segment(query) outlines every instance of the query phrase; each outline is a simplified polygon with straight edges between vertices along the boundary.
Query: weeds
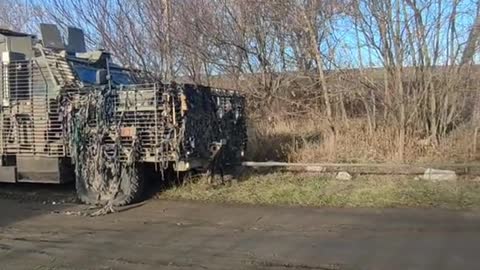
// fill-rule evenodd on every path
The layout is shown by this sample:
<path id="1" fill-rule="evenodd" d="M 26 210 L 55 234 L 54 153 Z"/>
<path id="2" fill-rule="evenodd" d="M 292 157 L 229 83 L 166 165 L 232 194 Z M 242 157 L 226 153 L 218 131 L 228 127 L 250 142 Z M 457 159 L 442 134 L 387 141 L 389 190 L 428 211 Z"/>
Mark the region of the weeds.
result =
<path id="1" fill-rule="evenodd" d="M 162 198 L 255 204 L 343 207 L 421 207 L 466 208 L 480 207 L 480 183 L 460 180 L 455 182 L 433 182 L 414 180 L 412 176 L 360 176 L 351 181 L 339 181 L 326 176 L 286 173 L 271 173 L 248 176 L 237 184 L 229 186 L 212 187 L 201 180 L 184 186 L 171 189 L 162 194 Z M 348 128 L 339 126 L 334 156 L 336 160 L 331 160 L 329 141 L 325 137 L 325 123 L 310 117 L 304 119 L 278 120 L 274 122 L 260 121 L 250 127 L 249 159 L 258 161 L 269 160 L 316 163 L 325 161 L 346 162 L 388 162 L 395 161 L 397 148 L 395 144 L 396 136 L 395 130 L 387 125 L 380 126 L 373 132 L 368 130 L 362 120 L 350 121 Z M 406 161 L 415 162 L 463 162 L 477 159 L 472 150 L 473 130 L 460 127 L 440 141 L 434 143 L 411 133 L 406 140 L 405 155 Z"/>

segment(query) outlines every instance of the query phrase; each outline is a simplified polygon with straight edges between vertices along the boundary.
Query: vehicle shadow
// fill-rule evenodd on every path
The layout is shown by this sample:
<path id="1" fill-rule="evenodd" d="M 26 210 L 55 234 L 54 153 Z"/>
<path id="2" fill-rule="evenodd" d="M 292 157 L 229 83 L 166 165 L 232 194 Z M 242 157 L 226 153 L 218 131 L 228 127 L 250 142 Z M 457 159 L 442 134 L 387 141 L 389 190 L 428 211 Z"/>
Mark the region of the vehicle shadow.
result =
<path id="1" fill-rule="evenodd" d="M 171 168 L 162 171 L 157 168 L 153 165 L 148 165 L 143 167 L 143 176 L 145 180 L 144 193 L 143 200 L 145 201 L 156 198 L 160 194 L 164 191 L 174 187 L 182 184 L 184 180 L 184 175 L 176 172 Z"/>
<path id="2" fill-rule="evenodd" d="M 54 213 L 61 213 L 68 210 L 74 206 L 78 208 L 80 203 L 76 197 L 75 188 L 75 182 L 60 184 L 18 183 L 13 184 L 7 183 L 0 183 L 0 228 L 7 227 L 19 222 L 43 215 Z M 198 181 L 204 180 L 211 176 L 198 172 L 175 172 L 171 167 L 162 172 L 153 166 L 143 166 L 142 171 L 145 182 L 143 198 L 129 206 L 119 208 L 119 211 L 128 211 L 129 209 L 138 207 L 152 199 L 158 198 L 165 191 L 177 187 Z M 257 170 L 236 167 L 238 168 L 225 170 L 224 180 L 220 181 L 220 175 L 215 175 L 212 186 L 221 185 L 227 185 L 235 181 L 247 181 L 253 175 L 261 175 L 271 173 L 271 169 Z"/>
<path id="3" fill-rule="evenodd" d="M 163 192 L 167 190 L 202 181 L 208 182 L 213 187 L 217 187 L 223 185 L 229 185 L 249 180 L 254 176 L 266 175 L 281 171 L 279 168 L 256 168 L 258 169 L 240 166 L 225 168 L 223 178 L 217 171 L 213 175 L 202 171 L 176 172 L 170 168 L 163 171 L 163 174 L 153 168 L 145 168 L 143 169 L 146 182 L 143 200 L 148 200 L 158 198 Z"/>
<path id="4" fill-rule="evenodd" d="M 72 205 L 77 203 L 74 186 L 73 183 L 57 185 L 51 184 L 43 184 L 21 183 L 12 184 L 0 183 L 0 228 L 6 227 L 15 223 L 38 216 L 50 213 L 53 211 L 60 211 Z"/>

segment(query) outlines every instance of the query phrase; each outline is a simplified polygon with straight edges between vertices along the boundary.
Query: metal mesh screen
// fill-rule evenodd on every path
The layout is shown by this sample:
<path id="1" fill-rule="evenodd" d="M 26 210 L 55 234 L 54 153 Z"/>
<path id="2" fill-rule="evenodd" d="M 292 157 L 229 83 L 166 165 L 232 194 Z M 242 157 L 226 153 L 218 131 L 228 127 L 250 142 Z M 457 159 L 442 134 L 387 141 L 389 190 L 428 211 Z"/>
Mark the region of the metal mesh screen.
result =
<path id="1" fill-rule="evenodd" d="M 36 155 L 54 157 L 60 157 L 65 155 L 65 147 L 62 137 L 62 130 L 60 118 L 58 101 L 55 95 L 50 92 L 53 89 L 48 86 L 52 84 L 48 79 L 46 67 L 42 67 L 35 61 L 16 61 L 8 64 L 2 64 L 2 84 L 1 99 L 3 102 L 3 110 L 1 116 L 1 144 L 2 149 L 5 154 Z"/>

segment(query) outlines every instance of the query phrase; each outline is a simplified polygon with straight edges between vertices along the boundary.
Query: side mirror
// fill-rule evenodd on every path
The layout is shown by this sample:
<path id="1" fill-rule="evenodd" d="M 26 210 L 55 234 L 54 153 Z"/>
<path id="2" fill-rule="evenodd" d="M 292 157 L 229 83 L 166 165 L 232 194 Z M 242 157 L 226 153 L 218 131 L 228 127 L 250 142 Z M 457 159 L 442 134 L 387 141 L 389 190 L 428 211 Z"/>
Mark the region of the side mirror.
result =
<path id="1" fill-rule="evenodd" d="M 107 79 L 107 70 L 103 69 L 101 69 L 96 71 L 96 81 L 95 81 L 97 85 L 102 85 L 107 84 L 108 80 Z"/>

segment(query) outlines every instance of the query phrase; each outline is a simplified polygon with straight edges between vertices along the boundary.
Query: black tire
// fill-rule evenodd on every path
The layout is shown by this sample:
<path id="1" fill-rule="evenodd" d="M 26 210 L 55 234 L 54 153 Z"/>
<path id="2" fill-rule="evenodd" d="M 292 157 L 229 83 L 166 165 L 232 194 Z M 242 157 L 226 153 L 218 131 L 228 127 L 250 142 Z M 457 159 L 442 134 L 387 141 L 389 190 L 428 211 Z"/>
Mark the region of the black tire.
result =
<path id="1" fill-rule="evenodd" d="M 82 170 L 81 175 L 76 175 L 76 188 L 77 196 L 82 203 L 93 205 L 105 205 L 109 203 L 114 206 L 121 206 L 126 205 L 140 201 L 143 197 L 145 184 L 144 178 L 139 172 L 138 166 L 134 165 L 134 166 L 127 167 L 122 164 L 120 171 L 120 184 L 118 192 L 113 199 L 109 198 L 106 198 L 99 192 L 86 183 L 85 179 L 89 179 L 88 170 Z"/>

